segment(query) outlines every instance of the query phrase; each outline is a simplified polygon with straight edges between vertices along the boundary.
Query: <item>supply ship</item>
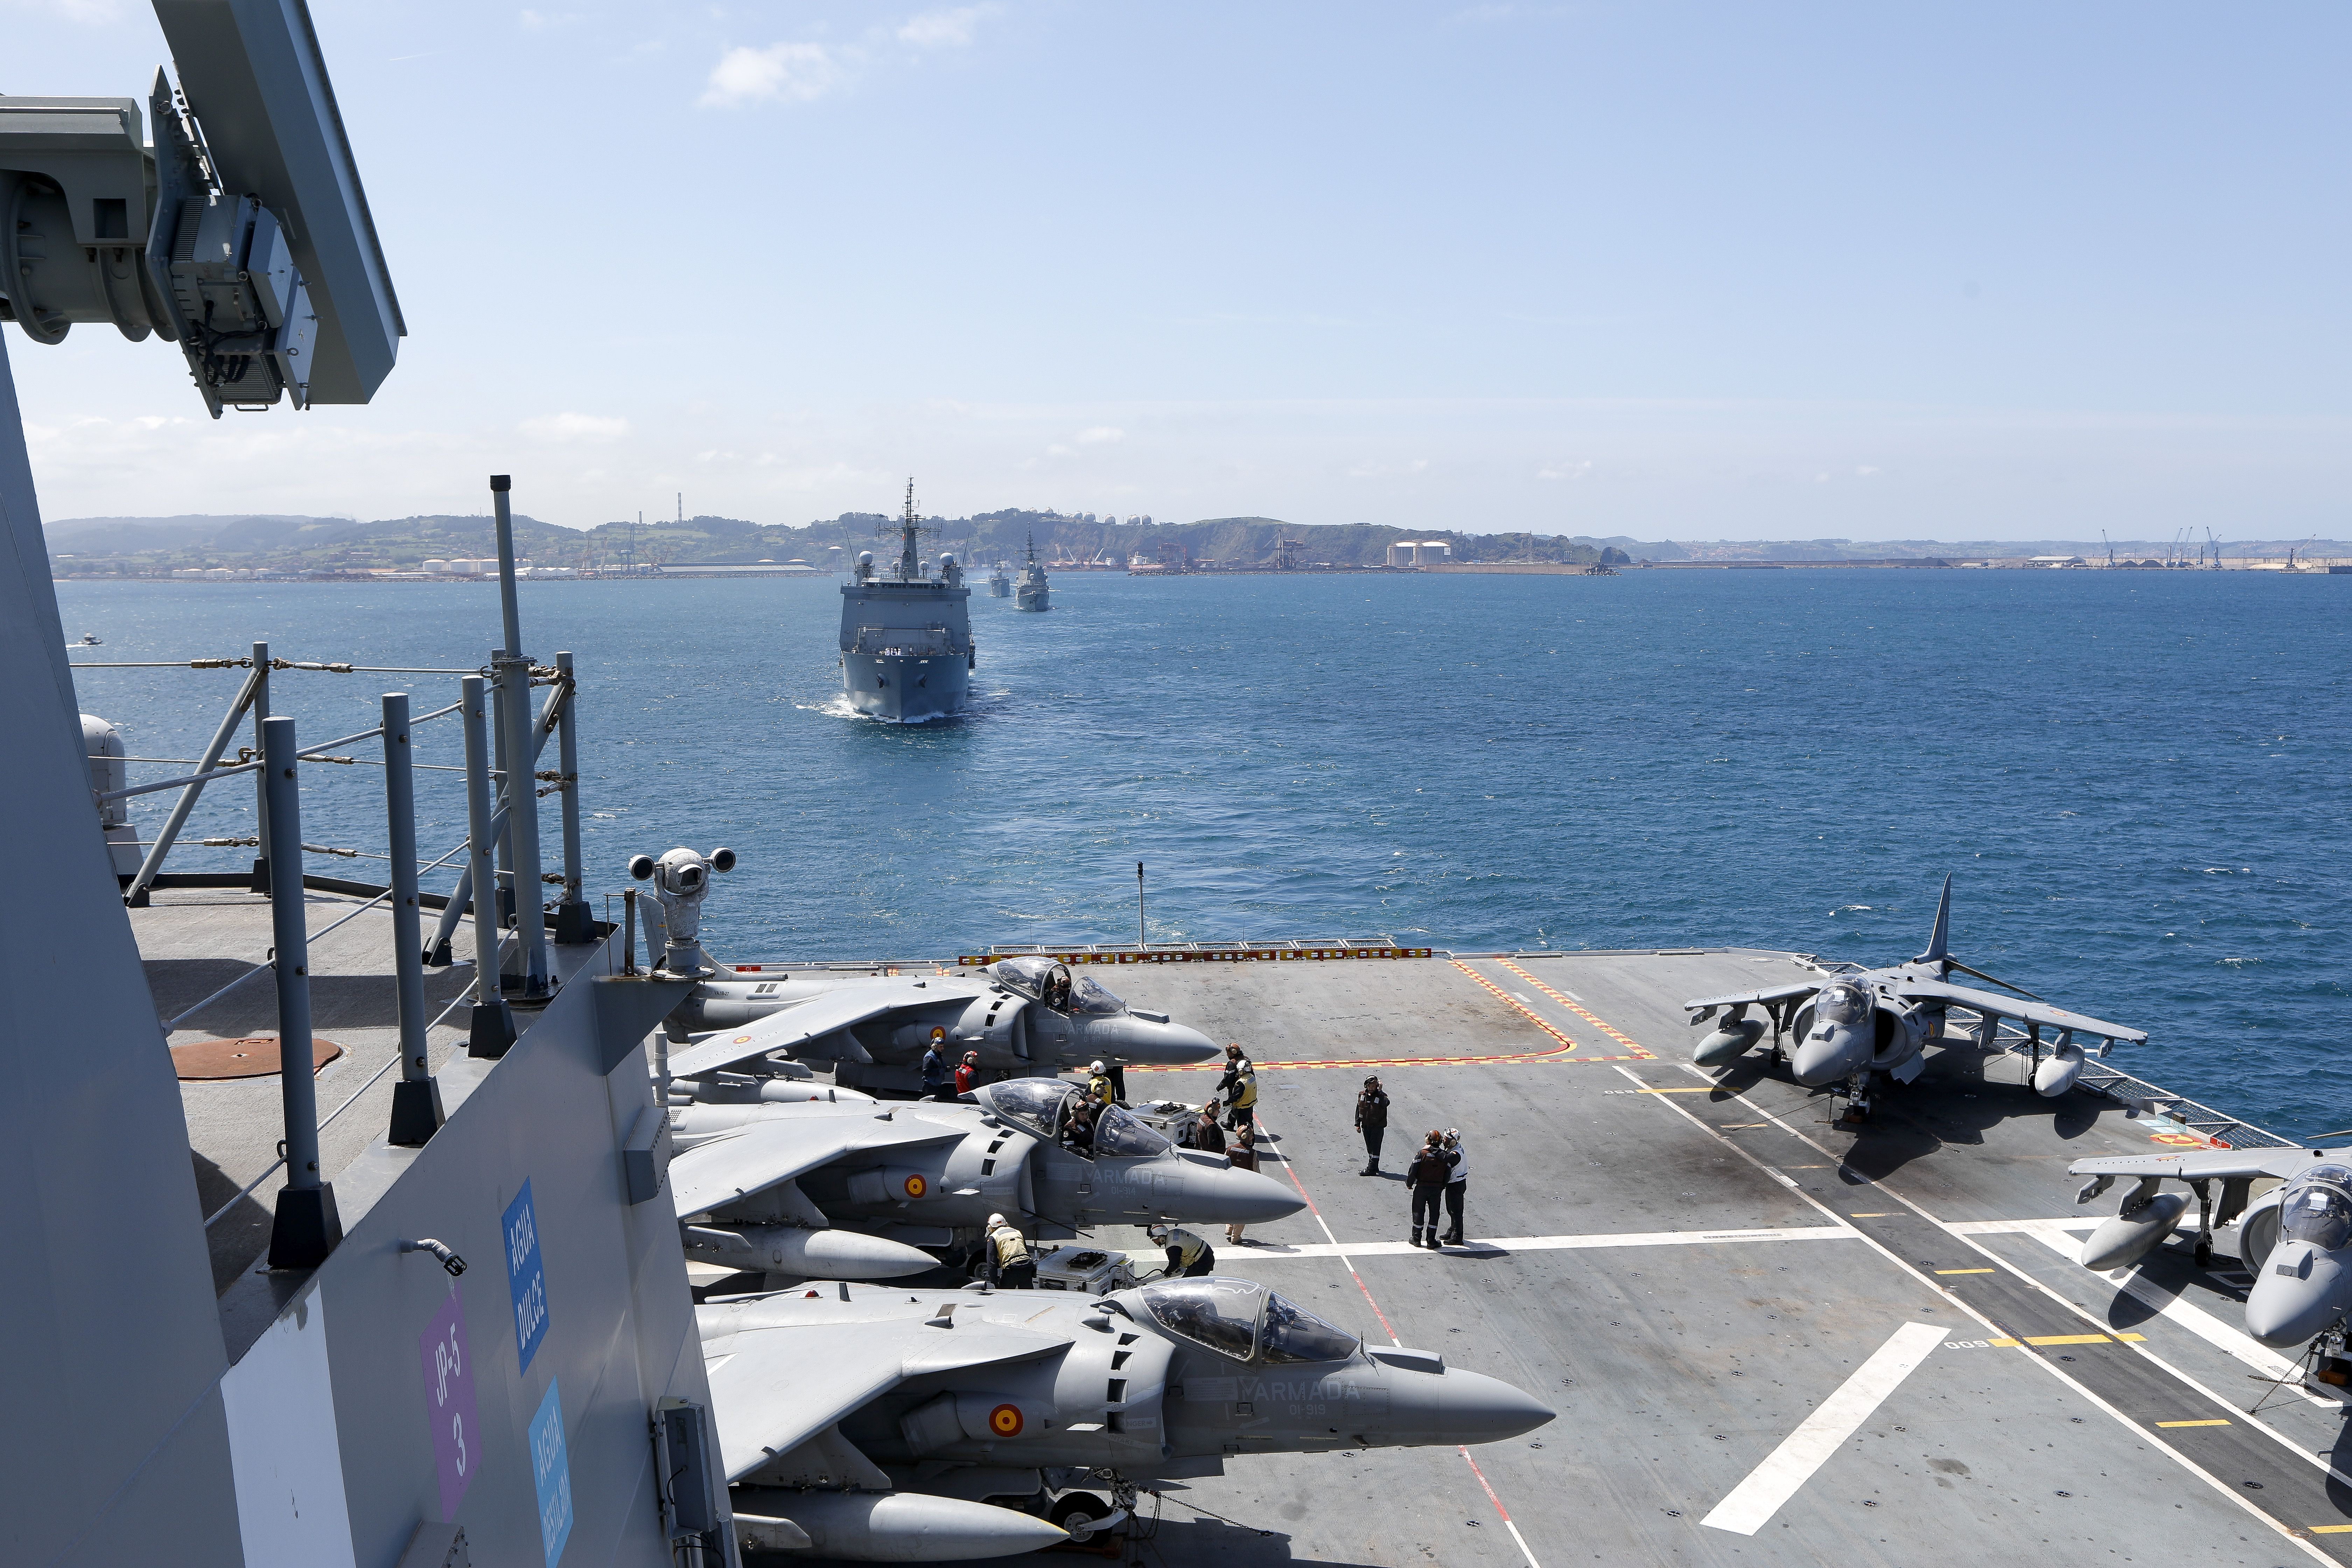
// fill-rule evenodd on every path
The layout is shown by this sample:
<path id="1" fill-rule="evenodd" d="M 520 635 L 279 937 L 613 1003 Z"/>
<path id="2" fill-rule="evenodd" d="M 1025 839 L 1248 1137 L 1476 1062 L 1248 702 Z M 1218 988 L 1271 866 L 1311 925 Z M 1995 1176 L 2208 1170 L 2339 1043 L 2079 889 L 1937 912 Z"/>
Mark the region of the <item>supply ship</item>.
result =
<path id="1" fill-rule="evenodd" d="M 843 584 L 839 642 L 845 694 L 859 712 L 891 722 L 921 722 L 962 712 L 966 703 L 970 674 L 976 667 L 976 650 L 969 623 L 969 592 L 962 569 L 951 553 L 940 554 L 935 574 L 927 572 L 919 554 L 919 538 L 925 531 L 916 511 L 911 479 L 900 520 L 893 531 L 901 541 L 898 558 L 887 572 L 877 570 L 871 552 L 860 552 L 850 582 Z"/>

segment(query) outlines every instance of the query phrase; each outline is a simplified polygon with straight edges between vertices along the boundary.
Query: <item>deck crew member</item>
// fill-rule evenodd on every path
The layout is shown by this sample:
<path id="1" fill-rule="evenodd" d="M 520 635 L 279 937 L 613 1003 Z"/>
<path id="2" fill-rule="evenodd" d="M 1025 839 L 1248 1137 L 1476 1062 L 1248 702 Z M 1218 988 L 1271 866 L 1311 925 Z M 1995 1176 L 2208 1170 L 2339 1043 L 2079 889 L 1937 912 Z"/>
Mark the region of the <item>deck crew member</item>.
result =
<path id="1" fill-rule="evenodd" d="M 984 1238 L 983 1278 L 992 1284 L 1010 1289 L 1034 1289 L 1035 1281 L 1035 1263 L 1030 1252 L 1025 1237 L 999 1213 L 990 1215 Z"/>
<path id="2" fill-rule="evenodd" d="M 956 1069 L 953 1081 L 956 1092 L 959 1097 L 977 1087 L 980 1068 L 980 1055 L 976 1050 L 967 1051 Z"/>
<path id="3" fill-rule="evenodd" d="M 1409 1165 L 1406 1174 L 1411 1195 L 1412 1245 L 1434 1249 L 1442 1246 L 1438 1238 L 1440 1206 L 1453 1170 L 1444 1157 L 1442 1131 L 1433 1130 Z"/>
<path id="4" fill-rule="evenodd" d="M 1097 1100 L 1108 1105 L 1117 1100 L 1112 1081 L 1108 1074 L 1105 1062 L 1098 1059 L 1091 1063 L 1088 1068 L 1087 1090 Z"/>
<path id="5" fill-rule="evenodd" d="M 1254 1124 L 1244 1124 L 1236 1132 L 1234 1143 L 1228 1152 L 1228 1157 L 1233 1168 L 1255 1172 L 1257 1168 L 1257 1156 L 1255 1149 L 1256 1131 Z M 1227 1237 L 1229 1244 L 1239 1245 L 1243 1239 L 1244 1224 L 1233 1223 L 1228 1226 Z"/>
<path id="6" fill-rule="evenodd" d="M 1215 1260 L 1213 1250 L 1204 1239 L 1187 1230 L 1156 1223 L 1148 1228 L 1148 1234 L 1156 1245 L 1164 1247 L 1168 1260 L 1162 1278 L 1205 1276 L 1213 1272 Z"/>
<path id="7" fill-rule="evenodd" d="M 1455 1128 L 1444 1131 L 1442 1150 L 1450 1168 L 1450 1178 L 1444 1191 L 1449 1226 L 1443 1245 L 1465 1246 L 1465 1209 L 1468 1164 L 1461 1133 Z"/>
<path id="8" fill-rule="evenodd" d="M 952 1072 L 943 1049 L 944 1030 L 935 1028 L 920 1063 L 921 1098 L 933 1100 L 952 1100 L 955 1097 Z"/>
<path id="9" fill-rule="evenodd" d="M 1246 1121 L 1253 1121 L 1257 1095 L 1257 1087 L 1254 1067 L 1237 1042 L 1226 1046 L 1227 1065 L 1216 1089 L 1228 1109 L 1226 1126 L 1236 1129 Z"/>
<path id="10" fill-rule="evenodd" d="M 1367 1078 L 1356 1101 L 1355 1126 L 1362 1135 L 1367 1151 L 1367 1163 L 1360 1175 L 1380 1175 L 1379 1159 L 1391 1102 L 1381 1087 L 1378 1076 Z"/>

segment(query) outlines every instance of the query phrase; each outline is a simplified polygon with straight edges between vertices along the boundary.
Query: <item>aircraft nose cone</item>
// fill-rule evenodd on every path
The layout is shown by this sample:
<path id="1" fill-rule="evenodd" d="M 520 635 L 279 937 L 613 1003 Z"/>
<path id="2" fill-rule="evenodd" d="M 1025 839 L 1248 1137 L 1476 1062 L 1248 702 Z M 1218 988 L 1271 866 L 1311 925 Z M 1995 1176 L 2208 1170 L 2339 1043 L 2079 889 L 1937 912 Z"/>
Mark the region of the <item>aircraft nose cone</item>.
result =
<path id="1" fill-rule="evenodd" d="M 1440 1374 L 1439 1405 L 1442 1440 L 1464 1445 L 1510 1438 L 1545 1425 L 1556 1418 L 1556 1413 L 1528 1394 L 1496 1378 L 1450 1369 Z"/>
<path id="2" fill-rule="evenodd" d="M 1811 1087 L 1837 1081 L 1857 1070 L 1869 1059 L 1868 1043 L 1858 1031 L 1840 1027 L 1815 1034 L 1800 1042 L 1790 1055 L 1791 1068 L 1798 1084 Z"/>
<path id="3" fill-rule="evenodd" d="M 2326 1330 L 2344 1311 L 2338 1301 L 2345 1281 L 2345 1269 L 2335 1256 L 2303 1242 L 2284 1240 L 2275 1246 L 2258 1271 L 2245 1307 L 2245 1325 L 2248 1334 L 2273 1349 L 2297 1348 Z"/>
<path id="4" fill-rule="evenodd" d="M 1220 1056 L 1221 1048 L 1199 1031 L 1173 1023 L 1161 1024 L 1128 1016 L 1094 1030 L 1109 1050 L 1131 1064 L 1141 1066 L 1183 1066 L 1206 1061 Z"/>
<path id="5" fill-rule="evenodd" d="M 1293 1188 L 1260 1173 L 1234 1169 L 1217 1171 L 1199 1166 L 1185 1172 L 1186 1189 L 1200 1194 L 1193 1206 L 1213 1210 L 1207 1219 L 1230 1224 L 1265 1224 L 1294 1215 L 1306 1206 Z"/>

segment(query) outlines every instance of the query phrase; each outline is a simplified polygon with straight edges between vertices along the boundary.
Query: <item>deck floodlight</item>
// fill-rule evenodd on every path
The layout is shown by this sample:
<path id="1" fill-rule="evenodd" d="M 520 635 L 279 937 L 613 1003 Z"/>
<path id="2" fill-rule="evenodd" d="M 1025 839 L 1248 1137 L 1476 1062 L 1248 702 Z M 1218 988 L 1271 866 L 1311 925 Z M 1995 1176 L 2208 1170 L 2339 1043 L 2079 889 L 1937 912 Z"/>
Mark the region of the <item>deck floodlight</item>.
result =
<path id="1" fill-rule="evenodd" d="M 305 0 L 152 0 L 181 79 L 178 93 L 160 69 L 143 113 L 134 99 L 0 96 L 0 319 L 14 320 L 36 342 L 58 343 L 75 322 L 110 322 L 134 342 L 152 334 L 180 346 L 210 413 L 274 405 L 365 404 L 392 368 L 404 327 Z"/>

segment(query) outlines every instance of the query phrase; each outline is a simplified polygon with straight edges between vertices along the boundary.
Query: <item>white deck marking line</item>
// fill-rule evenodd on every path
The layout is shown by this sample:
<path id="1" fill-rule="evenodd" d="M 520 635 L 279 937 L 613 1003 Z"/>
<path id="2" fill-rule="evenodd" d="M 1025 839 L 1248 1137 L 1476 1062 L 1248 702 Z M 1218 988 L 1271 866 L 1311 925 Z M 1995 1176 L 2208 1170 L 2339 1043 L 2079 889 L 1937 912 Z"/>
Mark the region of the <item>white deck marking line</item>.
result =
<path id="1" fill-rule="evenodd" d="M 1286 1158 L 1281 1162 L 1328 1241 L 1332 1253 L 1343 1263 L 1385 1331 L 1389 1331 L 1392 1345 L 1403 1344 L 1349 1258 L 1348 1250 L 1340 1247 L 1297 1173 L 1296 1164 Z M 1456 1447 L 1519 1549 L 1528 1568 L 1540 1568 L 1516 1523 L 1465 1445 Z M 1256 1119 L 1263 1133 L 1266 1124 L 1261 1113 Z"/>
<path id="2" fill-rule="evenodd" d="M 2133 1434 L 2136 1438 L 2174 1461 L 2189 1473 L 2315 1562 L 2340 1568 L 2339 1562 L 2270 1514 L 2069 1373 L 2054 1361 L 2034 1353 L 2020 1341 L 2016 1352 Z M 1767 1163 L 1696 1116 L 1671 1097 L 1656 1097 L 1653 1102 L 1673 1111 L 1759 1170 L 1790 1188 L 1800 1199 L 1835 1222 L 1839 1215 Z M 1924 1287 L 1942 1294 L 1956 1310 L 1983 1325 L 1992 1337 L 2011 1337 L 1988 1316 L 1966 1303 L 1866 1233 L 1862 1237 L 1867 1246 Z M 1803 1143 L 1827 1155 L 1829 1151 L 1748 1100 L 1751 1110 Z M 1941 1224 L 1899 1194 L 1881 1188 L 1931 1224 Z M 1620 1073 L 1637 1084 L 1643 1080 L 1622 1064 L 1612 1064 Z M 2177 1377 L 2182 1375 L 2150 1353 L 2148 1360 Z M 2182 1381 L 2212 1397 L 2210 1391 L 2182 1376 Z M 1685 1063 L 1685 1070 L 1704 1079 L 1704 1071 Z M 2133 1344 L 2131 1350 L 2147 1354 L 2144 1345 Z M 2020 1272 L 2029 1282 L 2055 1295 Z M 1972 1248 L 1977 1244 L 1957 1237 Z"/>
<path id="3" fill-rule="evenodd" d="M 2095 1229 L 2101 1221 L 2095 1216 L 2033 1219 L 1944 1222 L 1945 1228 L 1958 1236 L 2062 1233 Z"/>
<path id="4" fill-rule="evenodd" d="M 2268 1513 L 2179 1452 L 2150 1435 L 2150 1428 L 2125 1414 L 2061 1370 L 2053 1362 L 2035 1355 L 2034 1362 L 2058 1377 L 2232 1501 L 2317 1560 L 2335 1563 L 2339 1560 L 2325 1555 L 2285 1523 Z M 2352 1487 L 2352 1475 L 2338 1469 L 2323 1455 L 2315 1454 L 2165 1360 L 2144 1342 L 2126 1342 L 2127 1349 L 2213 1403 L 2234 1411 L 2246 1425 L 2268 1436 L 2298 1458 L 2323 1470 L 2339 1483 Z M 1957 1226 L 1938 1219 L 1912 1199 L 1883 1184 L 1874 1184 L 1880 1192 L 1996 1264 L 2004 1270 L 2087 1323 L 2106 1331 L 2108 1325 L 2027 1270 L 2000 1257 L 1959 1230 Z M 1751 1109 L 1807 1146 L 1828 1156 L 1831 1152 L 1806 1134 L 1748 1100 Z M 1711 1133 L 1714 1130 L 1673 1100 L 1661 1100 Z M 2011 1222 L 1958 1222 L 1975 1225 L 2005 1224 L 2022 1226 L 2028 1235 L 2043 1222 L 2014 1221 Z M 1955 1303 L 2000 1334 L 1997 1325 L 1955 1299 Z M 1703 1079 L 1708 1076 L 1695 1065 L 1685 1063 L 1685 1070 Z M 2299 1392 L 2297 1395 L 2315 1404 L 2333 1404 Z M 1733 1140 L 1716 1134 L 1727 1147 L 1740 1148 Z M 2018 1348 L 2022 1353 L 2032 1354 L 2021 1339 Z M 1762 1161 L 1740 1150 L 1751 1162 L 1762 1166 Z M 1617 1069 L 1633 1078 L 1631 1071 L 1621 1066 Z"/>
<path id="5" fill-rule="evenodd" d="M 1832 1394 L 1822 1402 L 1700 1522 L 1705 1526 L 1749 1536 L 1769 1521 L 1943 1340 L 1947 1331 L 1941 1325 L 1909 1322 L 1901 1327 Z"/>
<path id="6" fill-rule="evenodd" d="M 2298 1376 L 2297 1365 L 2201 1308 L 2185 1300 L 2147 1278 L 2136 1268 L 2125 1277 L 2103 1276 L 2115 1288 L 2156 1310 L 2158 1314 L 2264 1376 L 2280 1382 Z M 2079 1249 L 2065 1233 L 2053 1227 L 2025 1231 L 2079 1268 Z M 2302 1394 L 2306 1402 L 2323 1407 L 2333 1406 L 2336 1402 Z M 2281 1392 L 2300 1393 L 2289 1385 Z"/>
<path id="7" fill-rule="evenodd" d="M 1844 1226 L 1809 1226 L 1787 1227 L 1653 1233 L 1601 1233 L 1584 1235 L 1491 1238 L 1444 1249 L 1454 1253 L 1498 1255 L 1531 1251 L 1759 1242 L 1859 1239 L 1859 1232 Z M 1231 1254 L 1235 1258 L 1279 1259 L 1405 1256 L 1425 1251 L 1408 1243 L 1386 1241 L 1349 1244 L 1255 1245 Z M 1160 1255 L 1147 1252 L 1137 1256 L 1154 1258 Z"/>

